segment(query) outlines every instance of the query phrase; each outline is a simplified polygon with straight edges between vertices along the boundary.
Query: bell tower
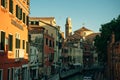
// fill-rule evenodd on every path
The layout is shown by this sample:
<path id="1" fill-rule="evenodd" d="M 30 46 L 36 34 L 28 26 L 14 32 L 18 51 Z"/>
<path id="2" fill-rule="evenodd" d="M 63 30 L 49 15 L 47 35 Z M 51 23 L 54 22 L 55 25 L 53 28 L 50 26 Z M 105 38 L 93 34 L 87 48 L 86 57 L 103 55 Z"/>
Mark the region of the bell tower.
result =
<path id="1" fill-rule="evenodd" d="M 71 35 L 72 35 L 72 27 L 71 18 L 68 17 L 66 20 L 65 29 L 65 36 L 66 38 Z"/>

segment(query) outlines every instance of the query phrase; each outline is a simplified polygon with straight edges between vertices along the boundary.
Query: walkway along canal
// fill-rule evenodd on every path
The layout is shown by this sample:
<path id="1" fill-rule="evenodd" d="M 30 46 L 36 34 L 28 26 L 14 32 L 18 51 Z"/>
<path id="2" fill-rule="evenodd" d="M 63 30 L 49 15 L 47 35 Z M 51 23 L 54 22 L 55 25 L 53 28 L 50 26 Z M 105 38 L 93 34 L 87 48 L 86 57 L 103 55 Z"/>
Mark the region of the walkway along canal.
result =
<path id="1" fill-rule="evenodd" d="M 76 74 L 68 77 L 67 77 L 63 79 L 60 80 L 83 80 L 83 75 L 79 73 Z"/>

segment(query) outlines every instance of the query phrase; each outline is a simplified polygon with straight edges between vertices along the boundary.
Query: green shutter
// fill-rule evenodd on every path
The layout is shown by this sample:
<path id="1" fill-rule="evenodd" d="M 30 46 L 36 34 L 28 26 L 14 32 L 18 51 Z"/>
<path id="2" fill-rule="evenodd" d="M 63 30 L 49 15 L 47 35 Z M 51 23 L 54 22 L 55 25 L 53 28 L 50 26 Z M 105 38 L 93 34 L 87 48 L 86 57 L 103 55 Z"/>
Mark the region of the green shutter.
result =
<path id="1" fill-rule="evenodd" d="M 26 42 L 26 53 L 28 53 L 28 42 Z"/>
<path id="2" fill-rule="evenodd" d="M 1 0 L 1 5 L 6 8 L 7 6 L 7 0 Z"/>
<path id="3" fill-rule="evenodd" d="M 1 31 L 1 50 L 4 50 L 5 46 L 5 32 Z"/>
<path id="4" fill-rule="evenodd" d="M 25 13 L 23 13 L 23 23 L 25 23 Z"/>
<path id="5" fill-rule="evenodd" d="M 11 35 L 9 35 L 9 51 L 12 51 L 13 43 L 13 36 Z"/>
<path id="6" fill-rule="evenodd" d="M 22 7 L 20 10 L 20 20 L 22 20 Z"/>
<path id="7" fill-rule="evenodd" d="M 1 0 L 1 4 L 4 8 L 3 4 L 4 6 L 4 0 Z"/>
<path id="8" fill-rule="evenodd" d="M 13 0 L 9 0 L 9 12 L 13 13 Z"/>
<path id="9" fill-rule="evenodd" d="M 18 39 L 18 47 L 20 50 L 20 39 Z"/>
<path id="10" fill-rule="evenodd" d="M 20 48 L 20 39 L 17 39 L 16 37 L 16 48 Z"/>
<path id="11" fill-rule="evenodd" d="M 20 12 L 21 10 L 19 6 L 18 7 L 18 19 L 20 19 Z"/>
<path id="12" fill-rule="evenodd" d="M 29 23 L 29 18 L 30 17 L 26 16 L 26 24 L 28 27 Z"/>
<path id="13" fill-rule="evenodd" d="M 25 49 L 25 40 L 23 40 L 23 49 Z"/>

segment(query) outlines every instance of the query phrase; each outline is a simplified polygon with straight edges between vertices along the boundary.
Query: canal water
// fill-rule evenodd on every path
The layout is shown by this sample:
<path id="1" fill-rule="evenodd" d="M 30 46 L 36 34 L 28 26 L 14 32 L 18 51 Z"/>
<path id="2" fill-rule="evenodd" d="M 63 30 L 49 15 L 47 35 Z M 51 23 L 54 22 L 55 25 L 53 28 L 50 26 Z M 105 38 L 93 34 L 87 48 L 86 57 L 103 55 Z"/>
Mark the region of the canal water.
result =
<path id="1" fill-rule="evenodd" d="M 80 74 L 76 74 L 74 75 L 73 75 L 63 79 L 61 80 L 83 80 L 83 76 Z"/>

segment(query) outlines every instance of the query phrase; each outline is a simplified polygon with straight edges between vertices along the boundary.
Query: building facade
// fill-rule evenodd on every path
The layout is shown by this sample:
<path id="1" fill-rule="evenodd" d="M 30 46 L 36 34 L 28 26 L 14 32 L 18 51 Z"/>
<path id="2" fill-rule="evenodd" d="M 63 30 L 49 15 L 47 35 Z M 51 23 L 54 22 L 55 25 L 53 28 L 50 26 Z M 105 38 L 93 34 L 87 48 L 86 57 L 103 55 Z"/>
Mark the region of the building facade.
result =
<path id="1" fill-rule="evenodd" d="M 28 28 L 27 30 L 28 25 L 29 9 L 29 0 L 0 0 L 0 80 L 28 80 L 29 76 L 28 59 Z"/>
<path id="2" fill-rule="evenodd" d="M 108 71 L 107 69 L 107 74 L 108 78 L 107 76 L 108 80 L 120 80 L 120 41 L 115 42 L 117 41 L 115 41 L 115 37 L 114 33 L 112 33 L 111 40 L 109 44 L 108 45 L 108 51 L 107 49 L 108 53 L 107 52 L 108 56 L 108 61 L 107 65 L 108 63 L 107 67 Z"/>
<path id="3" fill-rule="evenodd" d="M 85 67 L 87 68 L 91 67 L 95 62 L 96 65 L 98 61 L 97 60 L 97 56 L 98 58 L 96 51 L 95 52 L 94 40 L 95 36 L 99 34 L 100 33 L 95 33 L 92 31 L 84 27 L 83 27 L 79 29 L 75 31 L 74 30 L 74 34 L 66 38 L 64 49 L 63 53 L 65 54 L 62 54 L 68 57 L 68 61 L 72 62 L 73 63 L 81 63 L 79 64 L 84 65 L 84 69 Z"/>
<path id="4" fill-rule="evenodd" d="M 60 44 L 60 40 L 59 37 L 60 39 L 59 34 L 60 36 L 59 31 L 59 26 L 58 28 L 54 25 L 56 25 L 54 21 L 55 21 L 53 17 L 52 18 L 50 17 L 46 18 L 32 17 L 30 19 L 30 23 L 29 27 L 32 28 L 36 29 L 36 32 L 40 32 L 38 30 L 38 28 L 44 28 L 44 33 L 43 37 L 44 35 L 43 40 L 45 42 L 39 42 L 44 45 L 43 49 L 43 53 L 44 57 L 43 55 L 44 60 L 42 62 L 44 63 L 42 67 L 43 69 L 41 70 L 44 70 L 39 72 L 44 72 L 44 74 L 47 74 L 49 76 L 50 75 L 52 71 L 51 70 L 51 66 L 53 63 L 54 62 L 58 62 L 60 50 L 59 51 L 60 47 L 59 48 Z M 31 40 L 33 38 L 35 38 L 35 36 L 31 36 Z M 31 35 L 33 35 L 32 33 Z"/>
<path id="5" fill-rule="evenodd" d="M 83 62 L 83 56 L 82 58 L 83 54 L 83 51 L 81 45 L 81 41 L 82 37 L 81 36 L 77 34 L 74 34 L 72 35 L 67 38 L 66 39 L 65 45 L 65 49 L 68 49 L 66 50 L 67 52 L 68 53 L 65 52 L 66 55 L 67 53 L 68 60 L 69 62 L 73 64 L 76 63 L 80 63 L 82 66 Z"/>
<path id="6" fill-rule="evenodd" d="M 39 79 L 40 77 L 40 75 L 39 75 L 42 71 L 41 72 L 42 68 L 43 64 L 44 66 L 44 28 L 37 27 L 33 28 L 35 27 L 32 28 L 32 27 L 27 28 L 29 29 L 29 38 L 30 46 L 29 59 L 29 63 L 30 69 L 31 79 Z"/>
<path id="7" fill-rule="evenodd" d="M 30 26 L 35 27 L 34 24 L 40 25 L 38 26 L 40 27 L 44 27 L 45 28 L 45 32 L 47 33 L 54 38 L 54 62 L 58 62 L 59 60 L 59 56 L 61 55 L 61 51 L 62 39 L 61 34 L 62 32 L 60 30 L 60 26 L 58 26 L 56 25 L 55 18 L 53 17 L 30 17 Z"/>

